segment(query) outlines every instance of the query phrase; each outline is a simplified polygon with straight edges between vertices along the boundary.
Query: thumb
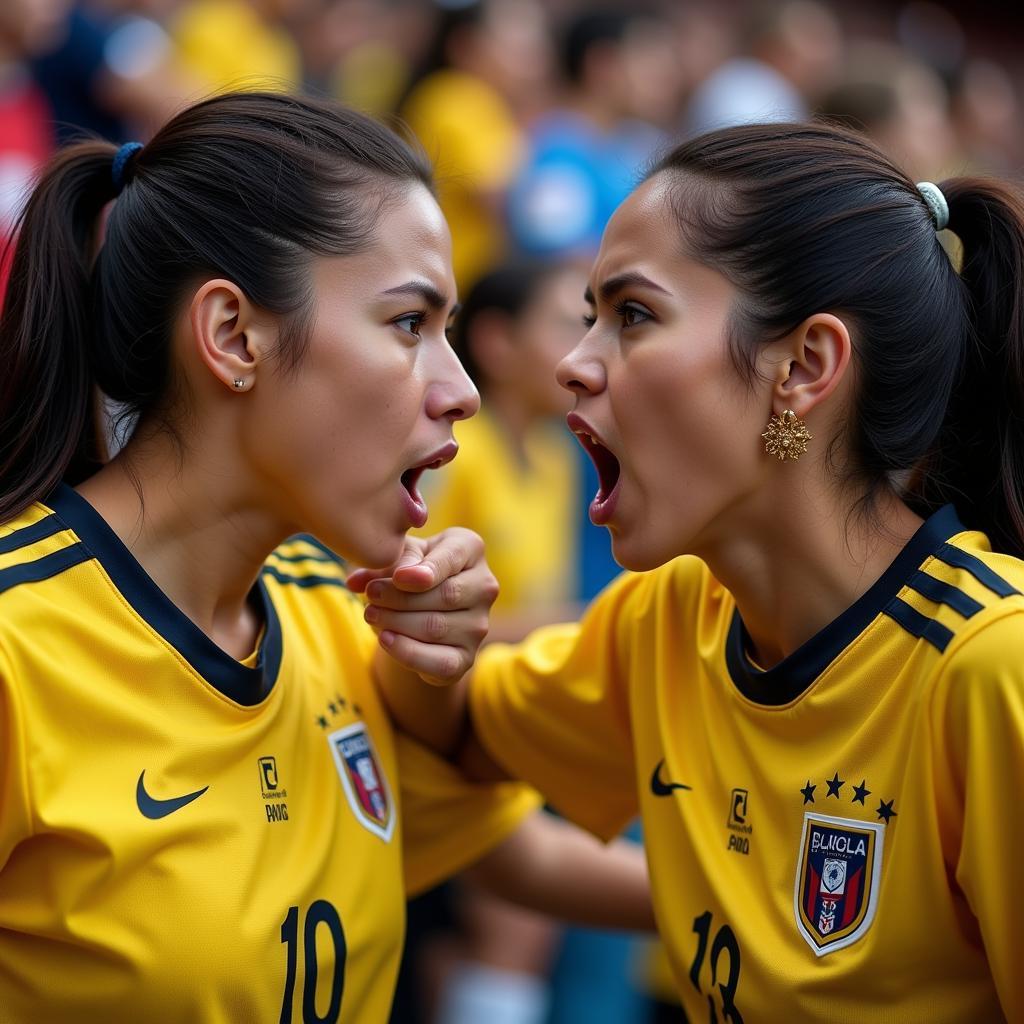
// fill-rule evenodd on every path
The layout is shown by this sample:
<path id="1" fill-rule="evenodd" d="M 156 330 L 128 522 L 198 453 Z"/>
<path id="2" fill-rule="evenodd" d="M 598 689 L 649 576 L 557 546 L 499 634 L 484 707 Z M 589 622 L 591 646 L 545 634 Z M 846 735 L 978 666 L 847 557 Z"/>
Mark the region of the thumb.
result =
<path id="1" fill-rule="evenodd" d="M 346 584 L 349 590 L 355 593 L 363 593 L 370 582 L 379 579 L 387 579 L 397 570 L 419 565 L 422 561 L 426 543 L 419 539 L 406 537 L 403 545 L 403 549 L 397 561 L 390 566 L 379 569 L 358 567 L 351 570 L 346 577 Z"/>

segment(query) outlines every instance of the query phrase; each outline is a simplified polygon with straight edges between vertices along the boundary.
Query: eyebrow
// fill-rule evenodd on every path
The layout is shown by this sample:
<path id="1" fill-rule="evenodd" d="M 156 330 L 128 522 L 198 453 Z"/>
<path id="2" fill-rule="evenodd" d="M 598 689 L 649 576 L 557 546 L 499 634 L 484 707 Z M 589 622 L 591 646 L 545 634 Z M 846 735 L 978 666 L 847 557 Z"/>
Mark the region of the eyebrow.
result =
<path id="1" fill-rule="evenodd" d="M 422 298 L 433 310 L 440 310 L 447 306 L 449 300 L 447 296 L 427 281 L 411 281 L 380 292 L 384 295 L 408 295 Z M 453 310 L 451 316 L 455 313 L 459 307 L 458 304 Z"/>
<path id="2" fill-rule="evenodd" d="M 606 280 L 599 289 L 602 300 L 608 302 L 619 292 L 631 286 L 648 288 L 663 294 L 669 294 L 666 290 L 639 272 L 631 271 L 614 276 Z M 584 294 L 584 300 L 591 305 L 595 305 L 594 294 L 588 284 Z"/>

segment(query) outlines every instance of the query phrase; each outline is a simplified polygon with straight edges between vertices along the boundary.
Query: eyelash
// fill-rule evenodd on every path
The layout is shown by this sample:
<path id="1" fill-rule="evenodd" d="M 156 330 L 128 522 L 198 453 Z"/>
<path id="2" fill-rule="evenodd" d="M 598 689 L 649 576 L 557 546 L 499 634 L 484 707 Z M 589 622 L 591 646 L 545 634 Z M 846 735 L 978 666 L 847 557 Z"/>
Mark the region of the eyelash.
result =
<path id="1" fill-rule="evenodd" d="M 419 312 L 409 312 L 391 321 L 400 330 L 416 337 L 420 336 L 419 332 L 427 318 L 426 314 Z M 415 328 L 406 328 L 400 325 L 407 321 L 415 321 Z"/>
<path id="2" fill-rule="evenodd" d="M 420 330 L 429 318 L 428 314 L 420 312 L 413 312 L 402 315 L 390 322 L 400 330 L 417 338 L 420 338 Z M 454 323 L 447 323 L 444 329 L 445 337 L 450 343 L 454 328 Z M 416 322 L 414 329 L 408 329 L 401 326 L 403 322 L 411 320 Z"/>
<path id="3" fill-rule="evenodd" d="M 636 327 L 641 323 L 653 317 L 648 311 L 638 304 L 629 300 L 622 300 L 613 306 L 614 313 L 624 321 L 627 314 L 635 314 L 642 318 L 631 323 L 623 323 L 624 328 Z M 585 327 L 589 330 L 596 323 L 597 317 L 591 314 L 584 314 L 582 319 Z"/>

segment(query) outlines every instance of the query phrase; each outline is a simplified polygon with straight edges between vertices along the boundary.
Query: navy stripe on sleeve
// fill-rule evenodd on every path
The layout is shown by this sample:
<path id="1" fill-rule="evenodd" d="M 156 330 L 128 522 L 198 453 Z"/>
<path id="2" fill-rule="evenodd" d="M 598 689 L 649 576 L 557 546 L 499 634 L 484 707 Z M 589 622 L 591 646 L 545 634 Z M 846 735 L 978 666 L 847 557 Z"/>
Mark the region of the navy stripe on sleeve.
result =
<path id="1" fill-rule="evenodd" d="M 66 525 L 54 514 L 52 513 L 32 525 L 19 529 L 0 539 L 0 554 L 6 554 L 32 544 L 67 529 Z"/>
<path id="2" fill-rule="evenodd" d="M 0 571 L 0 593 L 24 583 L 39 582 L 57 575 L 76 565 L 89 560 L 92 556 L 82 543 L 77 543 L 30 562 L 19 564 Z"/>
<path id="3" fill-rule="evenodd" d="M 901 626 L 914 636 L 925 640 L 943 653 L 953 637 L 952 631 L 938 621 L 928 618 L 900 599 L 895 597 L 883 610 Z"/>
<path id="4" fill-rule="evenodd" d="M 969 573 L 980 583 L 999 596 L 1004 598 L 1021 593 L 979 559 L 972 555 L 952 545 L 947 543 L 942 545 L 936 553 L 936 557 L 948 565 L 965 570 Z"/>

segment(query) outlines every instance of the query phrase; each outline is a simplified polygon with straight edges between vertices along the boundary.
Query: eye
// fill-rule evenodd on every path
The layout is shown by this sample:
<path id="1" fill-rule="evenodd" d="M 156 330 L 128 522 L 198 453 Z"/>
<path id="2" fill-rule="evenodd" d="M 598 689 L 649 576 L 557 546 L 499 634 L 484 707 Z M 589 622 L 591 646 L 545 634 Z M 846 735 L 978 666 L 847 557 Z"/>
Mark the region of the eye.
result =
<path id="1" fill-rule="evenodd" d="M 411 312 L 403 315 L 390 321 L 401 330 L 416 337 L 420 337 L 420 330 L 426 318 L 424 314 L 420 312 Z"/>
<path id="2" fill-rule="evenodd" d="M 595 315 L 590 313 L 582 314 L 582 322 L 585 328 L 589 330 L 595 325 L 597 319 Z"/>
<path id="3" fill-rule="evenodd" d="M 642 306 L 634 302 L 629 301 L 625 301 L 615 305 L 615 311 L 622 321 L 623 327 L 628 328 L 636 326 L 648 320 L 652 319 L 652 314 Z"/>

